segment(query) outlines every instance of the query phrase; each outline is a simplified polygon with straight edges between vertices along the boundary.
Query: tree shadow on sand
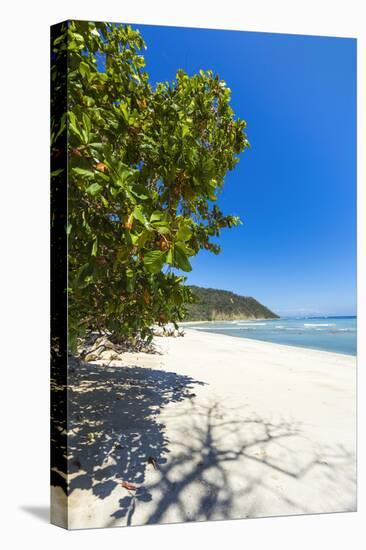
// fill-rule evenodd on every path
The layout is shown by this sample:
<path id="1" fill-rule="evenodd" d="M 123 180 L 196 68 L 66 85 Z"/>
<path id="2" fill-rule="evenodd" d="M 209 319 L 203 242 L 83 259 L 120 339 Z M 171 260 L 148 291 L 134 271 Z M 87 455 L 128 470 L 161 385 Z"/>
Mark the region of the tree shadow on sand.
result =
<path id="1" fill-rule="evenodd" d="M 51 478 L 51 484 L 62 488 L 68 496 L 76 489 L 90 490 L 100 499 L 105 499 L 122 480 L 138 484 L 144 483 L 145 469 L 149 461 L 155 460 L 160 464 L 165 464 L 168 450 L 163 424 L 159 422 L 160 411 L 167 403 L 176 402 L 189 398 L 195 385 L 204 383 L 185 376 L 152 368 L 110 366 L 72 361 L 69 365 L 69 372 L 67 390 L 67 417 L 65 413 L 65 388 L 54 383 L 52 389 L 56 398 L 52 400 L 53 408 L 51 415 L 53 456 Z M 139 498 L 149 500 L 149 495 L 140 491 Z M 61 399 L 57 399 L 58 392 Z"/>
<path id="2" fill-rule="evenodd" d="M 204 521 L 212 519 L 231 519 L 269 515 L 314 513 L 315 508 L 309 507 L 312 497 L 306 491 L 314 491 L 313 499 L 324 500 L 325 511 L 342 511 L 354 509 L 355 494 L 354 459 L 341 445 L 336 449 L 315 449 L 301 433 L 301 427 L 294 422 L 264 420 L 255 415 L 232 409 L 232 415 L 227 416 L 227 405 L 223 410 L 218 403 L 199 405 L 192 400 L 173 420 L 180 426 L 176 439 L 171 438 L 171 444 L 177 450 L 167 463 L 162 465 L 153 482 L 120 500 L 120 508 L 114 512 L 111 525 L 141 523 L 154 524 L 170 522 Z M 134 518 L 135 511 L 142 501 L 153 499 L 144 515 Z M 328 484 L 329 495 L 322 495 L 317 489 L 319 479 Z M 271 501 L 269 514 L 261 505 Z M 285 479 L 285 488 L 280 487 Z"/>
<path id="3" fill-rule="evenodd" d="M 353 451 L 341 445 L 317 446 L 307 437 L 303 427 L 291 419 L 261 418 L 244 407 L 231 408 L 229 403 L 210 400 L 204 391 L 195 396 L 194 388 L 204 383 L 186 376 L 153 368 L 101 365 L 93 363 L 70 363 L 67 396 L 61 384 L 53 383 L 52 438 L 53 444 L 52 485 L 61 487 L 67 496 L 77 489 L 91 492 L 98 500 L 104 501 L 123 480 L 136 485 L 136 490 L 120 489 L 126 494 L 121 498 L 113 496 L 118 508 L 109 510 L 103 526 L 113 526 L 259 517 L 273 515 L 344 511 L 353 511 L 356 505 L 355 462 Z M 68 403 L 67 423 L 62 421 L 66 404 Z M 165 407 L 176 402 L 179 406 Z"/>

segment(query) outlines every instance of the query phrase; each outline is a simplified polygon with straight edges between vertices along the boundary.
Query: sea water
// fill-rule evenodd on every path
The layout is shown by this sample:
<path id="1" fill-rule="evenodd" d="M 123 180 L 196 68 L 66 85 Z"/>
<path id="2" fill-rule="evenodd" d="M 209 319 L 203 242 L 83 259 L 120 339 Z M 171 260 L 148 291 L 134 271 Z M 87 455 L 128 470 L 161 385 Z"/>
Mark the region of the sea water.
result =
<path id="1" fill-rule="evenodd" d="M 206 322 L 198 323 L 186 323 L 185 327 L 197 330 L 217 333 L 242 338 L 248 338 L 270 342 L 347 354 L 356 355 L 357 339 L 356 317 L 310 317 L 308 318 L 283 318 L 272 320 L 264 320 L 252 321 L 246 320 Z"/>

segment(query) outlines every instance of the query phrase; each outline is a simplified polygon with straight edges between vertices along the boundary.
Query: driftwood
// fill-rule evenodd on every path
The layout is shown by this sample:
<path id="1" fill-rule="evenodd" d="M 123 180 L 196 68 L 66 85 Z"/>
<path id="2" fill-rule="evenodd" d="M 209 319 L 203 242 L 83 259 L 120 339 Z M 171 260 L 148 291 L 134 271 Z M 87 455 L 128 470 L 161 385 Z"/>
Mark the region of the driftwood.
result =
<path id="1" fill-rule="evenodd" d="M 132 353 L 137 352 L 156 353 L 155 347 L 151 344 L 139 339 L 115 342 L 112 340 L 110 335 L 105 334 L 101 336 L 95 333 L 91 333 L 84 340 L 80 340 L 78 348 L 78 357 L 82 360 L 87 362 L 101 359 L 108 360 L 118 359 L 121 354 L 128 352 Z"/>

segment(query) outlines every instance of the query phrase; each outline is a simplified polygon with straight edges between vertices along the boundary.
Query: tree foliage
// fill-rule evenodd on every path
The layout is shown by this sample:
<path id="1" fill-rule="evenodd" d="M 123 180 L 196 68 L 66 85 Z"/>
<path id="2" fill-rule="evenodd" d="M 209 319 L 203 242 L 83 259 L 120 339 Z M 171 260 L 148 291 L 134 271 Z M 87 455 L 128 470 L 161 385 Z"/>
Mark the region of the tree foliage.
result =
<path id="1" fill-rule="evenodd" d="M 71 341 L 87 329 L 106 329 L 118 336 L 149 336 L 151 324 L 181 321 L 185 311 L 184 304 L 191 301 L 191 294 L 179 272 L 191 271 L 190 258 L 204 248 L 218 254 L 220 247 L 211 239 L 218 236 L 222 228 L 238 225 L 238 218 L 223 214 L 215 202 L 224 182 L 227 171 L 233 169 L 240 153 L 249 145 L 245 132 L 245 121 L 235 118 L 229 103 L 231 93 L 225 82 L 211 72 L 202 70 L 194 76 L 189 76 L 182 70 L 178 70 L 175 81 L 151 85 L 142 53 L 146 46 L 139 32 L 125 25 L 70 21 L 65 27 L 65 32 L 52 44 L 55 54 L 67 48 L 68 62 L 68 112 L 64 121 L 68 132 L 68 197 L 69 329 Z M 56 62 L 52 69 L 52 78 L 59 78 Z"/>

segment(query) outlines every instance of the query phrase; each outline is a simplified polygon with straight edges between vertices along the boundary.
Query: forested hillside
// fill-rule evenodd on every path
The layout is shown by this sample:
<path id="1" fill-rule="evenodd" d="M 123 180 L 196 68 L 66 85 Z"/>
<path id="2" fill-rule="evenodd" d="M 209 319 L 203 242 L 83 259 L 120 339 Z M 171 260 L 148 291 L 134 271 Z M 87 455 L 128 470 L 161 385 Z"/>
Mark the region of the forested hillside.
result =
<path id="1" fill-rule="evenodd" d="M 189 286 L 195 299 L 195 303 L 188 306 L 188 313 L 185 319 L 187 321 L 210 320 L 220 320 L 278 318 L 278 316 L 252 297 L 241 296 L 229 291 L 193 286 Z"/>

